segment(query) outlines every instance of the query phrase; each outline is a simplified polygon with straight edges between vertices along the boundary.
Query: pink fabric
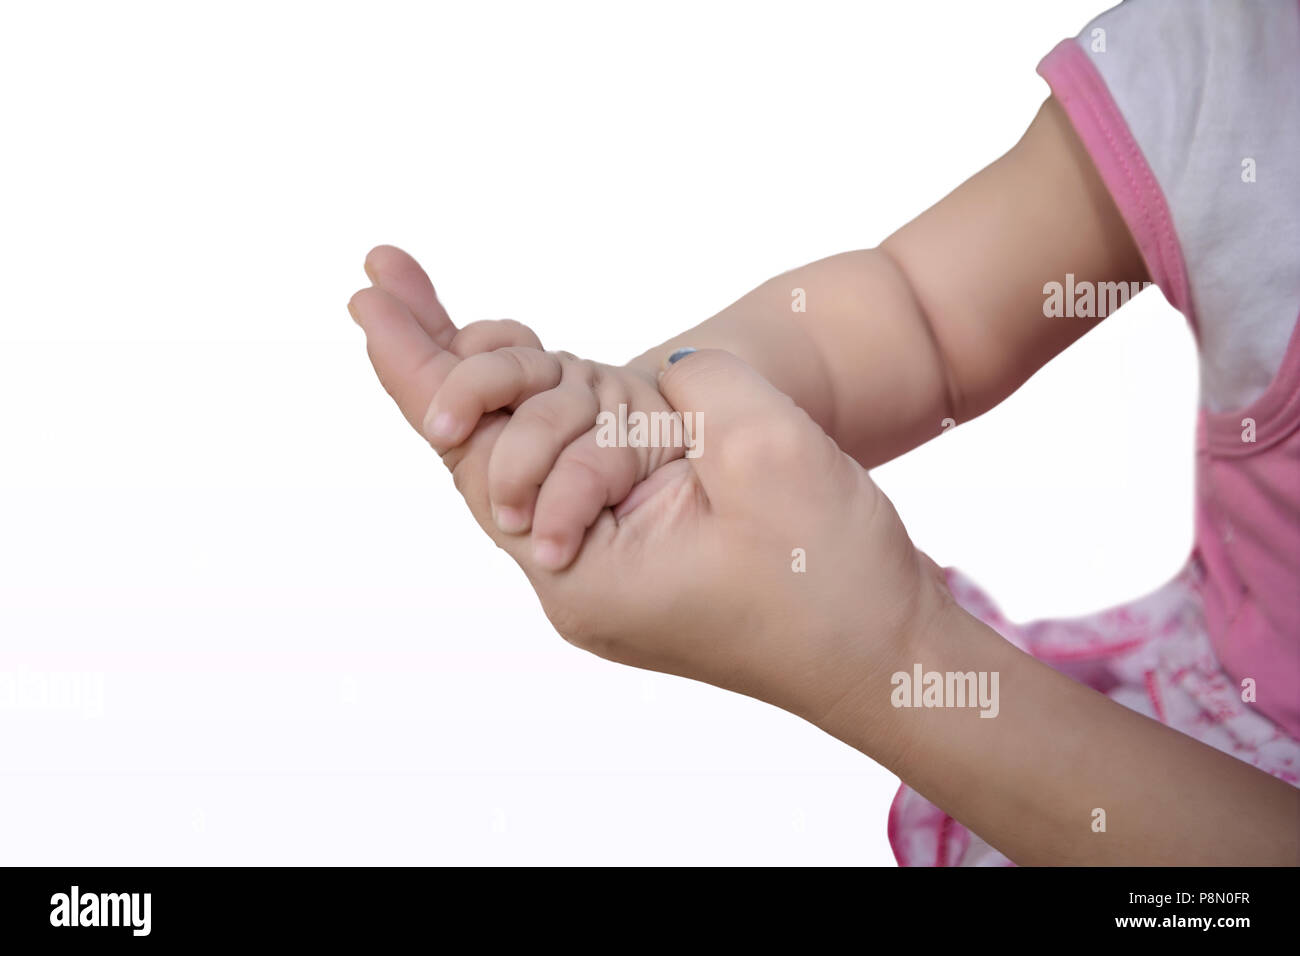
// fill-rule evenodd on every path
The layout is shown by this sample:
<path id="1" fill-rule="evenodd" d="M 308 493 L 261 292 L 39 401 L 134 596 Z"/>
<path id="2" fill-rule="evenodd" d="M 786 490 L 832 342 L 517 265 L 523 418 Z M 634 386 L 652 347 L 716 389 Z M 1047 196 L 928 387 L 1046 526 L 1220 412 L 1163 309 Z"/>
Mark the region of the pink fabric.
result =
<path id="1" fill-rule="evenodd" d="M 1205 613 L 1216 653 L 1225 670 L 1239 680 L 1252 677 L 1258 685 L 1258 708 L 1295 736 L 1300 738 L 1300 324 L 1298 320 L 1279 371 L 1264 394 L 1247 408 L 1227 415 L 1203 412 L 1198 432 L 1197 467 L 1196 550 L 1206 569 Z M 1250 435 L 1247 425 L 1253 423 L 1253 441 L 1243 440 Z"/>
<path id="2" fill-rule="evenodd" d="M 1300 322 L 1298 318 L 1278 373 L 1263 396 L 1242 411 L 1218 414 L 1202 410 L 1198 421 L 1196 543 L 1186 568 L 1163 588 L 1144 599 L 1093 616 L 1019 626 L 1006 620 L 984 593 L 955 571 L 948 570 L 950 588 L 962 605 L 1018 647 L 1119 702 L 1300 787 Z M 1095 67 L 1076 40 L 1066 40 L 1052 50 L 1039 66 L 1092 158 L 1137 243 L 1152 280 L 1197 329 L 1184 260 L 1164 194 Z M 1008 859 L 905 785 L 890 808 L 889 837 L 899 865 L 1012 865 Z M 1255 699 L 1242 700 L 1244 679 L 1255 682 Z"/>

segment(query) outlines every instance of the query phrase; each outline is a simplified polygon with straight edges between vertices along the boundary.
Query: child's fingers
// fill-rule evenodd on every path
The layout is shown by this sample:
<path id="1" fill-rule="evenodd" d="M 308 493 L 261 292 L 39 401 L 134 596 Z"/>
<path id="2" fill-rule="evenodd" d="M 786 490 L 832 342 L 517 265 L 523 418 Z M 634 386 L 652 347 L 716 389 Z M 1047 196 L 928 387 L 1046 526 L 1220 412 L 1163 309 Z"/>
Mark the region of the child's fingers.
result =
<path id="1" fill-rule="evenodd" d="M 478 426 L 465 441 L 442 456 L 444 462 L 451 471 L 456 488 L 466 501 L 475 519 L 492 540 L 516 561 L 541 594 L 543 580 L 549 585 L 558 580 L 551 575 L 551 568 L 541 564 L 534 558 L 533 543 L 529 537 L 501 532 L 492 519 L 487 489 L 490 453 L 508 421 L 508 416 L 503 412 L 494 412 L 484 417 Z M 584 576 L 590 577 L 587 567 L 608 571 L 608 553 L 589 547 L 592 540 L 608 542 L 616 527 L 612 514 L 605 510 L 594 522 L 587 535 L 579 539 L 588 542 L 588 554 L 567 561 L 565 574 L 576 593 L 591 592 Z"/>
<path id="2" fill-rule="evenodd" d="M 504 531 L 518 534 L 528 531 L 538 490 L 561 454 L 570 443 L 590 429 L 599 411 L 597 395 L 573 370 L 574 366 L 567 364 L 559 387 L 535 395 L 518 406 L 494 448 L 489 468 L 489 492 L 498 526 Z"/>
<path id="3" fill-rule="evenodd" d="M 403 302 L 381 288 L 371 287 L 357 292 L 348 303 L 349 311 L 365 332 L 368 353 L 380 381 L 412 426 L 420 431 L 426 410 L 439 386 L 460 360 L 437 345 Z"/>
<path id="4" fill-rule="evenodd" d="M 554 355 L 531 348 L 508 348 L 469 356 L 454 368 L 434 395 L 423 417 L 422 430 L 428 440 L 442 452 L 468 437 L 482 415 L 498 409 L 509 408 L 541 391 L 553 388 L 560 383 L 562 373 L 560 360 Z"/>
<path id="5" fill-rule="evenodd" d="M 511 319 L 487 320 L 471 323 L 456 333 L 448 348 L 462 358 L 479 353 L 507 347 L 529 347 L 542 350 L 542 342 L 529 327 Z"/>
<path id="6" fill-rule="evenodd" d="M 427 274 L 414 258 L 399 248 L 389 245 L 381 245 L 372 249 L 366 258 L 364 268 L 373 283 L 404 303 L 434 343 L 448 349 L 457 330 L 438 299 L 433 285 Z"/>
<path id="7" fill-rule="evenodd" d="M 552 570 L 564 569 L 578 553 L 587 529 L 598 519 L 605 508 L 623 500 L 639 478 L 641 469 L 637 449 L 628 447 L 602 447 L 596 440 L 597 430 L 593 428 L 573 442 L 562 452 L 540 489 L 532 521 L 533 556 L 542 567 Z"/>

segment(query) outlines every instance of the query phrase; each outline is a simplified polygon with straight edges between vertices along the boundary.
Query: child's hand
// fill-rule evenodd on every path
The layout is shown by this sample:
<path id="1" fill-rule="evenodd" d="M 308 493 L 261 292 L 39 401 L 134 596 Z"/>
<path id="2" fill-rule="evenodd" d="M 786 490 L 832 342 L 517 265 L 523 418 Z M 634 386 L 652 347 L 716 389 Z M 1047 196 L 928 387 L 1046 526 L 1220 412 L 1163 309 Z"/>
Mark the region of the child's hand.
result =
<path id="1" fill-rule="evenodd" d="M 585 533 L 605 508 L 620 504 L 635 485 L 665 463 L 682 458 L 693 436 L 688 428 L 652 428 L 620 446 L 618 421 L 636 421 L 639 413 L 654 426 L 666 424 L 673 411 L 660 394 L 655 377 L 648 372 L 585 361 L 564 352 L 544 352 L 539 347 L 511 346 L 470 354 L 475 342 L 500 341 L 503 334 L 518 342 L 528 337 L 516 329 L 498 329 L 494 338 L 476 332 L 481 326 L 471 325 L 458 334 L 451 348 L 463 357 L 436 392 L 423 422 L 424 435 L 441 454 L 458 445 L 473 432 L 481 417 L 502 408 L 513 412 L 493 449 L 489 466 L 489 495 L 494 521 L 503 532 L 517 535 L 532 531 L 534 555 L 541 565 L 557 570 L 567 566 L 578 552 Z"/>

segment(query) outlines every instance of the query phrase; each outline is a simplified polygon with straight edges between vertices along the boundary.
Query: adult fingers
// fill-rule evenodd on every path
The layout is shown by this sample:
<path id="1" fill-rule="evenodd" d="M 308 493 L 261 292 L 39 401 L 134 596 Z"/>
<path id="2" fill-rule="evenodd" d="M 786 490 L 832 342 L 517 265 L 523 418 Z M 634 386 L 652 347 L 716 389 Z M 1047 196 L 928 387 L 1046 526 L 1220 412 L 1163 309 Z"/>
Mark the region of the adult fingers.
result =
<path id="1" fill-rule="evenodd" d="M 433 285 L 426 272 L 412 256 L 395 246 L 381 245 L 371 250 L 366 257 L 364 267 L 367 275 L 375 286 L 383 289 L 404 303 L 433 342 L 443 348 L 449 348 L 457 330 L 439 300 Z"/>
<path id="2" fill-rule="evenodd" d="M 355 293 L 348 305 L 349 311 L 366 334 L 367 350 L 380 381 L 413 427 L 421 431 L 425 414 L 436 391 L 459 360 L 435 343 L 404 302 L 381 288 L 371 287 Z"/>

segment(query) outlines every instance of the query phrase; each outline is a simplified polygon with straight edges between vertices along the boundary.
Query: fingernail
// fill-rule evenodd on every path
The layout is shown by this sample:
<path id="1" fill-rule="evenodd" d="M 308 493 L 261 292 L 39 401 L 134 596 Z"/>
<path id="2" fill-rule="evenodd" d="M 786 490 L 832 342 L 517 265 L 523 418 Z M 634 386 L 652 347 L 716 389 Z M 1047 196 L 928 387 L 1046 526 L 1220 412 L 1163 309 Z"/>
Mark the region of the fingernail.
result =
<path id="1" fill-rule="evenodd" d="M 668 356 L 667 361 L 669 365 L 674 364 L 686 356 L 696 351 L 694 347 L 687 347 L 676 350 Z"/>
<path id="2" fill-rule="evenodd" d="M 533 549 L 534 557 L 538 563 L 550 569 L 557 570 L 564 565 L 564 555 L 560 546 L 557 542 L 549 539 L 540 539 L 534 542 Z"/>
<path id="3" fill-rule="evenodd" d="M 520 509 L 507 506 L 494 508 L 494 518 L 498 527 L 503 533 L 516 534 L 522 533 L 528 529 L 529 522 L 527 513 Z"/>
<path id="4" fill-rule="evenodd" d="M 459 427 L 453 414 L 449 412 L 442 412 L 436 416 L 428 428 L 426 437 L 433 441 L 447 442 L 457 438 Z"/>

